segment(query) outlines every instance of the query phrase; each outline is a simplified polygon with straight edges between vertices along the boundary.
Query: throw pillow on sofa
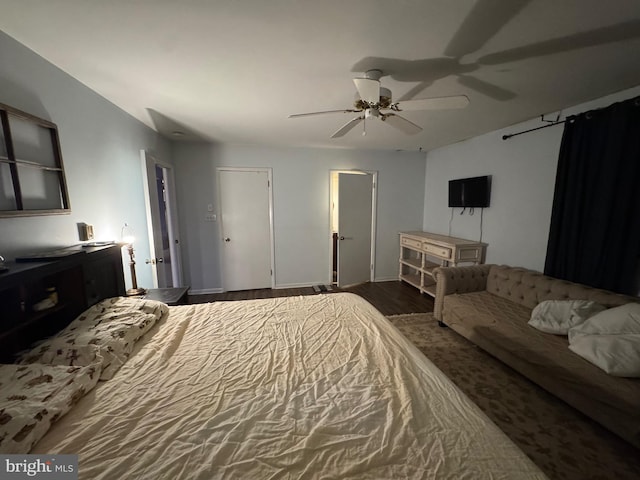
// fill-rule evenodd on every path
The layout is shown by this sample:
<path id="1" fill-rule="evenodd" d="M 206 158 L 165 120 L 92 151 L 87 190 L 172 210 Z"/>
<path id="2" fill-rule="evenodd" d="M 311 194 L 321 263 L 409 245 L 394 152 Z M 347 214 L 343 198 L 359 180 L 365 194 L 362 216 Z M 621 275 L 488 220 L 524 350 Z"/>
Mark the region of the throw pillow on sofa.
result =
<path id="1" fill-rule="evenodd" d="M 592 316 L 606 309 L 604 306 L 588 300 L 548 300 L 540 303 L 532 310 L 531 317 L 528 323 L 531 326 L 546 333 L 561 335 L 567 335 L 570 329 L 583 323 Z"/>
<path id="2" fill-rule="evenodd" d="M 600 368 L 611 375 L 623 377 L 640 377 L 640 303 L 631 303 L 622 306 L 606 310 L 594 316 L 579 326 L 569 329 L 569 349 Z"/>

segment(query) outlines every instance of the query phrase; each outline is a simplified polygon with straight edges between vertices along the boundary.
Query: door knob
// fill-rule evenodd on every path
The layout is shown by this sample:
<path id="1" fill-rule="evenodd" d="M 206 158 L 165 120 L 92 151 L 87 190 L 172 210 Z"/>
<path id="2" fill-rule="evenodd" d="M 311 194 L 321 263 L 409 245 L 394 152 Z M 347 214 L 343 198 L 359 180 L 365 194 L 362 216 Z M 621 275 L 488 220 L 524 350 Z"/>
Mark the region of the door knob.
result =
<path id="1" fill-rule="evenodd" d="M 162 258 L 157 258 L 157 262 L 159 263 L 163 263 L 164 261 L 165 260 L 161 257 Z"/>
<path id="2" fill-rule="evenodd" d="M 341 236 L 338 238 L 341 240 L 353 240 L 353 237 L 349 237 Z"/>
<path id="3" fill-rule="evenodd" d="M 344 236 L 340 236 L 339 239 L 341 240 L 345 240 L 345 237 Z"/>
<path id="4" fill-rule="evenodd" d="M 223 240 L 226 242 L 230 242 L 230 237 L 229 239 L 228 237 Z"/>

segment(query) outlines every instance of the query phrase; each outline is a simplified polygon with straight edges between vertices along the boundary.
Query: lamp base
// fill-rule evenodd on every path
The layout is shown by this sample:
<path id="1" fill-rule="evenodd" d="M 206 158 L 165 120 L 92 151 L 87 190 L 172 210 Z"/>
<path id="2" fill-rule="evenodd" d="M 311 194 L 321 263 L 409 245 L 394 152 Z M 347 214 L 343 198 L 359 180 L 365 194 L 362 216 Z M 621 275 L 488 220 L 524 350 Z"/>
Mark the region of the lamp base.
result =
<path id="1" fill-rule="evenodd" d="M 128 296 L 138 296 L 143 295 L 146 293 L 146 289 L 142 288 L 134 288 L 126 290 L 126 294 Z"/>

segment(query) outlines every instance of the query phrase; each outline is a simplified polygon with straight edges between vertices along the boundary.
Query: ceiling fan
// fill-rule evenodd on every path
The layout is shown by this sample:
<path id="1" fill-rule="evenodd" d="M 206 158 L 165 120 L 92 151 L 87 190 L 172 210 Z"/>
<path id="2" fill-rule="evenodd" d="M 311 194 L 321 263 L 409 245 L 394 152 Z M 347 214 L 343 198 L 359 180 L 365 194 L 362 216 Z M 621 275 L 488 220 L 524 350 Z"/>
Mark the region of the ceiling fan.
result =
<path id="1" fill-rule="evenodd" d="M 350 120 L 334 133 L 331 138 L 342 137 L 360 123 L 370 119 L 378 119 L 394 127 L 407 134 L 415 134 L 422 131 L 421 127 L 401 116 L 396 112 L 422 110 L 464 108 L 469 104 L 469 98 L 463 95 L 440 97 L 393 102 L 391 91 L 380 85 L 380 79 L 384 73 L 380 70 L 374 69 L 367 71 L 362 78 L 353 78 L 358 95 L 354 103 L 354 108 L 350 109 L 323 111 L 289 115 L 289 118 L 295 118 L 335 113 L 360 113 L 360 115 Z"/>

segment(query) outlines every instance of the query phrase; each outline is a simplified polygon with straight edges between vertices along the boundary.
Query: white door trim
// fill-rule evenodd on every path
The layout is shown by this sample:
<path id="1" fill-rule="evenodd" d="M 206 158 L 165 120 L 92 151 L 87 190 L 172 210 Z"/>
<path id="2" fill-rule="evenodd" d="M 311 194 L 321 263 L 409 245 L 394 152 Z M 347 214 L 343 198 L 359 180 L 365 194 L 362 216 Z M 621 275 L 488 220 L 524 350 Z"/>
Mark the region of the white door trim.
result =
<path id="1" fill-rule="evenodd" d="M 361 174 L 367 174 L 372 175 L 372 194 L 371 245 L 371 258 L 370 281 L 375 282 L 375 274 L 376 264 L 375 260 L 376 244 L 377 212 L 377 205 L 378 171 L 355 169 L 333 169 L 329 171 L 329 193 L 330 195 L 329 200 L 330 206 L 329 210 L 328 233 L 330 247 L 329 251 L 333 253 L 332 222 L 332 208 L 331 203 L 334 196 L 334 188 L 332 178 L 334 173 Z M 328 277 L 329 281 L 328 284 L 331 284 L 333 279 L 333 272 L 330 264 Z"/>
<path id="2" fill-rule="evenodd" d="M 275 288 L 276 283 L 275 256 L 274 225 L 273 191 L 272 168 L 266 167 L 216 167 L 217 203 L 217 213 L 220 220 L 218 232 L 219 234 L 219 257 L 220 259 L 219 263 L 222 267 L 224 260 L 224 248 L 222 248 L 224 240 L 224 229 L 222 223 L 220 175 L 220 172 L 225 171 L 256 172 L 266 172 L 268 180 L 269 222 L 269 228 L 271 275 L 271 289 Z M 222 283 L 223 291 L 227 291 L 224 275 L 221 268 Z"/>
<path id="3" fill-rule="evenodd" d="M 157 202 L 157 191 L 150 192 L 149 181 L 149 172 L 153 171 L 153 181 L 155 186 L 155 165 L 159 166 L 168 171 L 168 178 L 164 178 L 168 184 L 169 198 L 166 199 L 166 203 L 168 218 L 169 241 L 171 254 L 171 267 L 174 286 L 182 286 L 183 279 L 181 257 L 181 249 L 179 237 L 179 229 L 177 205 L 175 186 L 174 169 L 173 165 L 162 161 L 155 157 L 151 152 L 141 149 L 140 154 L 143 179 L 143 188 L 145 200 L 145 211 L 146 215 L 151 257 L 155 257 L 155 245 L 153 225 L 151 219 L 157 217 L 159 213 L 156 206 Z M 158 281 L 157 266 L 151 263 L 153 288 L 158 288 Z"/>

